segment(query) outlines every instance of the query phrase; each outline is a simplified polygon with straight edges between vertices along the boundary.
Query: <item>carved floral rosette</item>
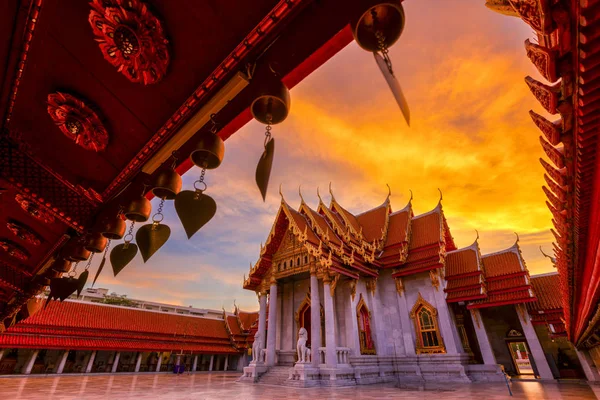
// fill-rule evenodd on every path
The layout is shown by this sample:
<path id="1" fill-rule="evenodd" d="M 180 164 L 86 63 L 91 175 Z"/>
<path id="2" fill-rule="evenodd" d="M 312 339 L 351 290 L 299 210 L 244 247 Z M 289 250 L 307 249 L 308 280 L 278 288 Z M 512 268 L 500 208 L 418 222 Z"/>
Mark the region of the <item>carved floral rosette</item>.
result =
<path id="1" fill-rule="evenodd" d="M 16 202 L 20 205 L 22 209 L 35 218 L 45 223 L 54 223 L 55 219 L 53 215 L 46 211 L 40 208 L 40 206 L 34 202 L 26 198 L 20 194 L 17 194 L 15 197 Z"/>
<path id="2" fill-rule="evenodd" d="M 69 94 L 57 92 L 48 95 L 48 112 L 55 123 L 66 136 L 71 139 L 77 144 L 87 150 L 101 151 L 105 149 L 108 143 L 108 134 L 99 118 L 95 112 L 81 100 Z"/>
<path id="3" fill-rule="evenodd" d="M 115 67 L 132 82 L 148 84 L 159 82 L 165 75 L 170 59 L 166 37 L 161 22 L 150 12 L 145 4 L 139 0 L 92 0 L 91 5 L 92 9 L 89 16 L 89 22 L 105 59 Z"/>
<path id="4" fill-rule="evenodd" d="M 23 261 L 27 260 L 30 256 L 29 252 L 24 248 L 16 243 L 8 239 L 4 238 L 0 238 L 0 248 L 11 256 L 19 260 Z"/>
<path id="5" fill-rule="evenodd" d="M 20 222 L 13 219 L 9 219 L 6 225 L 9 230 L 16 236 L 20 239 L 25 241 L 35 246 L 41 245 L 41 237 L 32 229 L 26 225 Z"/>

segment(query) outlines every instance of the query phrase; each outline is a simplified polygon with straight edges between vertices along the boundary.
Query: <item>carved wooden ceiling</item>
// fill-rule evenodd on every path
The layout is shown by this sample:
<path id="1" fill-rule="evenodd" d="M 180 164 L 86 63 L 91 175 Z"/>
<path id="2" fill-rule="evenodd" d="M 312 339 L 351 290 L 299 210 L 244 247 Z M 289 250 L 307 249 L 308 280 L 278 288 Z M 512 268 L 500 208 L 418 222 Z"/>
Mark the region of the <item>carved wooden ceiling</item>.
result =
<path id="1" fill-rule="evenodd" d="M 171 137 L 237 73 L 256 71 L 248 85 L 219 111 L 220 135 L 224 140 L 251 119 L 249 105 L 256 87 L 261 87 L 261 71 L 269 66 L 278 73 L 287 87 L 291 88 L 350 42 L 352 37 L 348 24 L 362 3 L 333 0 L 218 0 L 179 2 L 152 0 L 14 0 L 0 3 L 0 58 L 7 61 L 0 64 L 0 114 L 2 127 L 0 139 L 0 321 L 10 324 L 21 306 L 56 274 L 46 272 L 57 250 L 71 237 L 83 234 L 90 229 L 99 214 L 121 204 L 150 178 L 141 169 Z M 181 145 L 178 170 L 181 174 L 191 167 L 187 156 L 199 137 L 209 129 L 206 125 Z M 32 238 L 39 238 L 39 244 L 32 243 Z"/>

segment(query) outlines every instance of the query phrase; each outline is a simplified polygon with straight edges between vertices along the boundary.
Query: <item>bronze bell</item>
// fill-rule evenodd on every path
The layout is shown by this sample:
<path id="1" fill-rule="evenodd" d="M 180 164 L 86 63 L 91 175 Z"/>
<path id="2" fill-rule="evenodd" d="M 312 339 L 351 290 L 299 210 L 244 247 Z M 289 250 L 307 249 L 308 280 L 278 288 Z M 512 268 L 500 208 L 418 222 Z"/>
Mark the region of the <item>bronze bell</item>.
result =
<path id="1" fill-rule="evenodd" d="M 124 235 L 126 230 L 126 222 L 119 216 L 115 216 L 111 218 L 106 218 L 102 221 L 102 225 L 100 228 L 102 235 L 106 238 L 112 240 L 117 240 L 122 239 Z"/>
<path id="2" fill-rule="evenodd" d="M 71 267 L 71 261 L 68 260 L 63 258 L 57 258 L 52 264 L 49 269 L 60 273 L 65 273 L 70 271 Z"/>
<path id="3" fill-rule="evenodd" d="M 100 253 L 104 251 L 107 245 L 107 238 L 101 233 L 97 232 L 93 232 L 88 234 L 86 238 L 86 242 L 84 246 L 85 249 L 93 253 Z"/>
<path id="4" fill-rule="evenodd" d="M 125 217 L 129 220 L 136 222 L 144 222 L 148 220 L 150 216 L 152 208 L 149 200 L 145 196 L 141 196 L 137 198 L 132 200 L 124 212 Z"/>
<path id="5" fill-rule="evenodd" d="M 200 168 L 213 169 L 217 168 L 221 163 L 224 157 L 224 153 L 225 149 L 223 140 L 215 133 L 209 132 L 204 134 L 198 143 L 195 150 L 190 154 L 190 158 L 193 163 Z"/>
<path id="6" fill-rule="evenodd" d="M 289 90 L 275 75 L 268 75 L 263 79 L 259 81 L 260 87 L 257 94 L 251 104 L 250 109 L 254 119 L 264 124 L 277 124 L 283 122 L 287 117 L 291 103 Z"/>
<path id="7" fill-rule="evenodd" d="M 355 40 L 360 47 L 370 52 L 376 52 L 381 50 L 379 39 L 376 33 L 381 32 L 384 48 L 390 48 L 400 37 L 405 24 L 405 17 L 403 8 L 399 0 L 389 0 L 385 1 L 377 0 L 371 0 L 370 5 L 357 19 L 351 22 L 352 32 Z"/>
<path id="8" fill-rule="evenodd" d="M 152 191 L 155 196 L 161 199 L 173 200 L 180 191 L 182 186 L 182 178 L 174 169 L 168 168 L 169 169 L 164 169 L 157 174 L 155 181 L 155 185 Z"/>

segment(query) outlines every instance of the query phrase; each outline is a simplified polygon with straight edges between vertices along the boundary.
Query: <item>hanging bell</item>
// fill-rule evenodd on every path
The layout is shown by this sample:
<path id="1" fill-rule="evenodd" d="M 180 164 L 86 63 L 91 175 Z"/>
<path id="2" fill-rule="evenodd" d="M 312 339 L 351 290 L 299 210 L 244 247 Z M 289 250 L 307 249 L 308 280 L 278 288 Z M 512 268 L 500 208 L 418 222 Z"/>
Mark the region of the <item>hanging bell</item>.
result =
<path id="1" fill-rule="evenodd" d="M 260 81 L 260 86 L 256 95 L 250 106 L 250 110 L 254 119 L 262 123 L 271 125 L 283 122 L 287 117 L 291 103 L 289 90 L 275 75 L 271 74 L 265 76 Z"/>
<path id="2" fill-rule="evenodd" d="M 51 264 L 50 269 L 52 270 L 61 273 L 66 273 L 70 271 L 71 267 L 71 261 L 68 260 L 63 258 L 58 258 Z"/>
<path id="3" fill-rule="evenodd" d="M 90 251 L 84 248 L 85 242 L 82 242 L 80 237 L 70 239 L 61 251 L 61 255 L 66 259 L 70 261 L 84 261 L 88 259 L 90 255 Z"/>
<path id="4" fill-rule="evenodd" d="M 379 51 L 382 44 L 387 48 L 391 47 L 400 37 L 405 24 L 405 16 L 403 8 L 399 0 L 392 0 L 382 1 L 373 0 L 368 8 L 355 20 L 351 21 L 351 28 L 355 40 L 360 47 L 370 52 L 375 52 Z M 379 40 L 381 35 L 383 43 Z"/>
<path id="5" fill-rule="evenodd" d="M 113 240 L 117 240 L 122 239 L 125 233 L 126 227 L 126 223 L 119 215 L 112 217 L 108 217 L 103 220 L 99 230 L 106 239 Z"/>
<path id="6" fill-rule="evenodd" d="M 152 190 L 153 193 L 157 198 L 169 200 L 173 200 L 180 191 L 182 186 L 182 178 L 174 169 L 168 168 L 169 169 L 164 169 L 158 173 L 155 180 L 155 184 Z"/>
<path id="7" fill-rule="evenodd" d="M 84 246 L 85 249 L 93 253 L 100 253 L 104 251 L 106 247 L 108 240 L 102 233 L 96 232 L 88 233 L 86 242 Z"/>
<path id="8" fill-rule="evenodd" d="M 195 150 L 190 155 L 190 160 L 197 166 L 201 168 L 212 169 L 219 167 L 224 157 L 225 146 L 223 140 L 215 132 L 209 132 L 204 134 L 198 143 Z"/>
<path id="9" fill-rule="evenodd" d="M 130 221 L 139 222 L 145 222 L 149 219 L 152 208 L 150 202 L 144 195 L 132 200 L 127 207 L 124 212 L 125 217 Z"/>

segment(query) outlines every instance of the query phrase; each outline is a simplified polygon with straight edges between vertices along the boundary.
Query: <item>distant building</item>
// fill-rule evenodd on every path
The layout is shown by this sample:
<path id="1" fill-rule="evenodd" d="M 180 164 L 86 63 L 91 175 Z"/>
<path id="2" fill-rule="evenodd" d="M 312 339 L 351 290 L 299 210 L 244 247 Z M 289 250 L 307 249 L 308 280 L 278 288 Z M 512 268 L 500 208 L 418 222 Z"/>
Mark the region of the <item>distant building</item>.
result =
<path id="1" fill-rule="evenodd" d="M 183 371 L 241 371 L 248 362 L 249 353 L 257 327 L 258 312 L 241 312 L 237 307 L 231 312 L 185 307 L 133 299 L 108 293 L 108 289 L 86 289 L 78 299 L 72 298 L 63 302 L 52 301 L 43 309 L 46 298 L 41 297 L 31 306 L 30 316 L 0 335 L 0 374 L 83 373 L 108 372 L 150 372 L 173 371 L 177 365 Z M 105 304 L 106 300 L 111 301 L 124 301 L 125 305 Z"/>

